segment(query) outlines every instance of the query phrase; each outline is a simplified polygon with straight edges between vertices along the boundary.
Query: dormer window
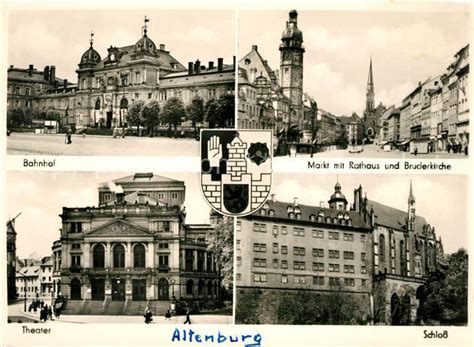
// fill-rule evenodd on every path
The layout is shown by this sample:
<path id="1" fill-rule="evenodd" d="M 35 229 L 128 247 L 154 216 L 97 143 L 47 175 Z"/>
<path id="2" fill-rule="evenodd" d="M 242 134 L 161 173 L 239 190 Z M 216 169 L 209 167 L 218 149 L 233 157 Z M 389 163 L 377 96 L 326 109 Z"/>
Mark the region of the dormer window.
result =
<path id="1" fill-rule="evenodd" d="M 323 222 L 323 217 L 322 216 L 318 216 L 317 219 L 318 222 Z"/>
<path id="2" fill-rule="evenodd" d="M 265 216 L 266 214 L 266 213 L 265 209 L 261 209 L 260 211 L 260 215 Z"/>
<path id="3" fill-rule="evenodd" d="M 326 217 L 326 223 L 331 223 L 331 219 L 328 215 L 328 217 Z"/>
<path id="4" fill-rule="evenodd" d="M 319 211 L 318 214 L 318 216 L 324 217 L 325 213 L 324 215 L 324 211 Z"/>
<path id="5" fill-rule="evenodd" d="M 289 213 L 294 211 L 292 206 L 288 206 L 287 208 L 287 212 Z"/>
<path id="6" fill-rule="evenodd" d="M 333 223 L 336 224 L 338 223 L 338 220 L 335 216 L 333 219 Z"/>
<path id="7" fill-rule="evenodd" d="M 269 204 L 267 203 L 265 203 L 263 207 L 264 209 L 268 209 L 269 208 Z"/>
<path id="8" fill-rule="evenodd" d="M 291 212 L 288 214 L 290 219 L 293 219 L 294 218 L 294 214 L 295 213 Z"/>
<path id="9" fill-rule="evenodd" d="M 269 210 L 269 216 L 274 216 L 275 215 L 275 211 L 273 210 Z"/>
<path id="10" fill-rule="evenodd" d="M 350 219 L 347 220 L 347 225 L 350 226 L 352 226 L 352 220 Z"/>
<path id="11" fill-rule="evenodd" d="M 344 215 L 344 219 L 348 220 L 349 218 L 349 216 L 346 212 Z"/>
<path id="12" fill-rule="evenodd" d="M 314 215 L 310 215 L 310 221 L 315 221 L 316 220 L 316 216 Z"/>
<path id="13" fill-rule="evenodd" d="M 302 216 L 301 213 L 296 213 L 296 219 L 301 220 Z"/>
<path id="14" fill-rule="evenodd" d="M 338 219 L 342 219 L 343 217 L 343 213 L 339 212 L 337 216 Z"/>
<path id="15" fill-rule="evenodd" d="M 296 206 L 294 209 L 294 212 L 297 213 L 301 213 L 300 207 Z"/>

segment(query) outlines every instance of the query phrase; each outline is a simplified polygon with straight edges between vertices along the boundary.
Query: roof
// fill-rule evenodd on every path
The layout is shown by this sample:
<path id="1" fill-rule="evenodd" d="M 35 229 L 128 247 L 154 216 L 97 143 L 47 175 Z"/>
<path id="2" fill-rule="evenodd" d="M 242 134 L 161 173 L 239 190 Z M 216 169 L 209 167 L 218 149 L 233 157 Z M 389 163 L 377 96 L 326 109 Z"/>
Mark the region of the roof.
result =
<path id="1" fill-rule="evenodd" d="M 408 217 L 407 212 L 402 211 L 392 207 L 370 200 L 368 200 L 367 205 L 369 211 L 372 204 L 375 214 L 375 223 L 381 225 L 391 228 L 400 230 L 404 230 L 406 226 L 406 218 Z M 418 233 L 422 233 L 424 225 L 428 224 L 425 218 L 421 216 L 415 216 L 415 231 Z"/>
<path id="2" fill-rule="evenodd" d="M 338 218 L 338 215 L 342 212 L 343 215 L 347 215 L 352 222 L 352 227 L 359 228 L 370 228 L 364 221 L 363 218 L 359 213 L 354 211 L 340 210 L 322 207 L 305 205 L 300 204 L 296 205 L 291 202 L 283 202 L 270 200 L 265 204 L 268 204 L 268 208 L 262 208 L 250 215 L 251 216 L 285 219 L 291 223 L 304 221 L 310 223 L 310 222 L 321 225 L 322 224 L 334 225 L 333 220 L 334 218 Z M 301 219 L 291 218 L 289 217 L 288 206 L 293 208 L 298 207 L 301 214 Z M 321 211 L 324 215 L 323 222 L 319 222 L 311 221 L 310 216 L 314 214 L 315 218 Z M 269 216 L 267 213 L 264 217 L 260 211 L 263 209 L 274 211 L 274 216 Z M 326 220 L 327 216 L 331 218 L 331 222 L 327 224 Z"/>
<path id="3" fill-rule="evenodd" d="M 150 182 L 159 182 L 163 183 L 167 182 L 182 183 L 182 181 L 180 181 L 151 173 L 136 173 L 133 175 L 127 176 L 113 180 L 113 182 L 122 184 L 125 183 Z"/>
<path id="4" fill-rule="evenodd" d="M 233 83 L 235 82 L 235 71 L 232 65 L 226 65 L 222 71 L 219 71 L 215 68 L 197 73 L 190 74 L 186 71 L 183 72 L 171 73 L 165 76 L 160 79 L 160 87 L 163 88 L 176 87 L 184 85 L 189 86 L 194 84 L 197 85 L 202 85 L 208 83 L 224 83 L 228 82 Z"/>
<path id="5" fill-rule="evenodd" d="M 140 201 L 139 192 L 134 192 L 129 194 L 124 197 L 124 201 L 128 204 L 134 204 L 139 201 Z M 142 203 L 154 206 L 164 206 L 167 204 L 162 203 L 155 199 L 144 194 L 141 195 L 143 195 L 142 199 L 144 199 Z M 105 204 L 108 206 L 112 206 L 116 204 L 116 201 L 109 201 L 109 202 Z"/>
<path id="6" fill-rule="evenodd" d="M 34 277 L 39 275 L 40 271 L 40 266 L 34 265 L 36 266 L 29 266 L 21 268 L 18 272 L 20 275 L 18 276 L 22 277 L 22 275 L 26 277 Z"/>

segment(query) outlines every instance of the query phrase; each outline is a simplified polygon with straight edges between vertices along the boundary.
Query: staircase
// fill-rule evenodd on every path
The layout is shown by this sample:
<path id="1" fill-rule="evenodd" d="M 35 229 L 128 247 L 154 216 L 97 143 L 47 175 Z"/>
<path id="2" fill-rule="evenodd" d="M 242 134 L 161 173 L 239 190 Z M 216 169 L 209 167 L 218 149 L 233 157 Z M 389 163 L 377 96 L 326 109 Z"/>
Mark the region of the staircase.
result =
<path id="1" fill-rule="evenodd" d="M 170 309 L 170 302 L 168 301 L 161 301 L 155 300 L 153 301 L 149 301 L 149 307 L 152 312 L 154 316 L 164 316 L 168 309 Z"/>
<path id="2" fill-rule="evenodd" d="M 159 301 L 155 300 L 151 301 L 135 301 L 131 300 L 125 301 L 114 301 L 107 299 L 103 301 L 89 300 L 68 300 L 65 309 L 61 312 L 66 315 L 118 315 L 139 316 L 143 316 L 147 305 L 154 315 L 155 316 L 163 316 L 170 307 L 170 301 Z"/>
<path id="3" fill-rule="evenodd" d="M 83 304 L 83 301 L 79 300 L 68 300 L 64 308 L 61 312 L 61 314 L 71 315 L 78 314 L 79 310 L 80 311 Z"/>

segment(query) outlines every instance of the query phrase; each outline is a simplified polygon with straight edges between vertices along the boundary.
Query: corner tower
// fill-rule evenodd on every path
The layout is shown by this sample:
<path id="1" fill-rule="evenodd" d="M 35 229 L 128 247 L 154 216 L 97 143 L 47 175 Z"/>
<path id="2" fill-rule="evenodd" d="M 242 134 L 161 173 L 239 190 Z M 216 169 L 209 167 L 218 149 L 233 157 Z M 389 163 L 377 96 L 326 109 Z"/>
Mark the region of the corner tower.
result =
<path id="1" fill-rule="evenodd" d="M 281 43 L 279 48 L 280 52 L 280 69 L 281 73 L 280 80 L 283 93 L 290 99 L 291 110 L 288 121 L 288 127 L 295 125 L 300 126 L 303 120 L 303 55 L 305 51 L 303 44 L 303 33 L 298 29 L 297 22 L 298 12 L 292 9 L 289 13 L 289 19 L 286 23 L 286 27 L 282 34 Z"/>

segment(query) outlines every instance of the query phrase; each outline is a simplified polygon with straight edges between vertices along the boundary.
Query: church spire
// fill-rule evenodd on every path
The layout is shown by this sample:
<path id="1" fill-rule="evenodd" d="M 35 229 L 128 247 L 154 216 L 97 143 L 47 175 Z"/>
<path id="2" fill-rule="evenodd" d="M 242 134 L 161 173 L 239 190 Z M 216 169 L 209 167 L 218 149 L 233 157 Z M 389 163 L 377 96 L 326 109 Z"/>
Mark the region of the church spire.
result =
<path id="1" fill-rule="evenodd" d="M 373 86 L 373 80 L 372 63 L 372 56 L 370 59 L 369 72 L 367 85 L 369 86 Z"/>
<path id="2" fill-rule="evenodd" d="M 415 198 L 413 192 L 412 182 L 410 179 L 410 189 L 408 201 L 408 221 L 407 219 L 408 225 L 408 231 L 414 231 L 415 215 L 415 211 L 416 207 L 415 202 Z"/>
<path id="3" fill-rule="evenodd" d="M 371 56 L 370 61 L 369 70 L 367 83 L 366 98 L 366 113 L 374 111 L 375 107 L 375 95 L 374 88 L 373 75 L 372 62 L 372 58 Z"/>
<path id="4" fill-rule="evenodd" d="M 415 198 L 413 193 L 412 180 L 410 180 L 410 185 L 409 200 L 408 198 L 409 203 L 411 202 L 415 202 Z"/>

